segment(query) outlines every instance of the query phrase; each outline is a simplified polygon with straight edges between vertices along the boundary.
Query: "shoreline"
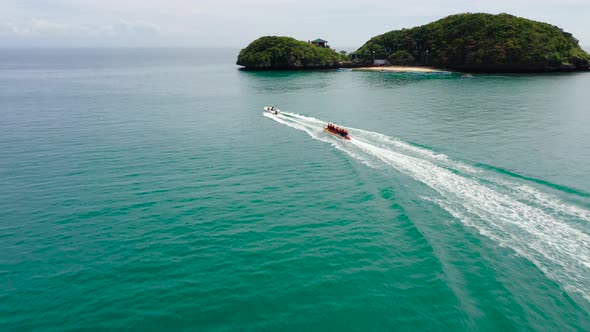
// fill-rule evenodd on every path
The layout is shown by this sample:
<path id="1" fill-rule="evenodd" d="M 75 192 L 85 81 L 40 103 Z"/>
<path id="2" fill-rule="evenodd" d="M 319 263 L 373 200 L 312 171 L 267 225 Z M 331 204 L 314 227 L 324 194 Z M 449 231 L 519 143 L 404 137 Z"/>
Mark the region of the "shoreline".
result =
<path id="1" fill-rule="evenodd" d="M 410 72 L 423 73 L 449 73 L 454 71 L 442 70 L 431 67 L 411 66 L 371 66 L 367 67 L 354 68 L 351 70 L 356 71 L 360 71 L 383 72 L 397 72 L 406 73 Z"/>
<path id="2" fill-rule="evenodd" d="M 442 69 L 434 67 L 418 66 L 377 66 L 365 65 L 354 63 L 340 63 L 335 65 L 313 66 L 283 66 L 239 67 L 238 70 L 247 71 L 321 71 L 337 69 L 349 69 L 355 71 L 377 72 L 388 73 L 416 73 L 425 74 L 474 73 L 479 73 L 496 74 L 500 73 L 511 74 L 528 74 L 551 73 L 584 72 L 590 72 L 590 67 L 586 68 L 509 68 L 497 67 L 493 68 L 477 67 L 469 67 L 446 69 Z"/>

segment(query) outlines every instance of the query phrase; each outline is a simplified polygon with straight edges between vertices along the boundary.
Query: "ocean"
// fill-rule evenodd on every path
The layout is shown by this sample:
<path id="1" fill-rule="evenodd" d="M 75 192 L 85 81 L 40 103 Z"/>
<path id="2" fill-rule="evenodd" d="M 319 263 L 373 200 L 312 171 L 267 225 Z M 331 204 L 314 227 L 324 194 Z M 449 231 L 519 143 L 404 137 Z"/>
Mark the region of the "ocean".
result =
<path id="1" fill-rule="evenodd" d="M 349 71 L 249 72 L 237 70 L 235 49 L 3 49 L 0 56 L 0 331 L 71 331 L 104 330 L 149 331 L 575 331 L 590 330 L 590 109 L 588 99 L 589 73 L 522 75 L 486 75 L 386 73 Z M 347 128 L 352 139 L 346 142 L 321 131 L 328 121 Z M 262 114 L 268 104 L 280 108 L 281 115 Z"/>

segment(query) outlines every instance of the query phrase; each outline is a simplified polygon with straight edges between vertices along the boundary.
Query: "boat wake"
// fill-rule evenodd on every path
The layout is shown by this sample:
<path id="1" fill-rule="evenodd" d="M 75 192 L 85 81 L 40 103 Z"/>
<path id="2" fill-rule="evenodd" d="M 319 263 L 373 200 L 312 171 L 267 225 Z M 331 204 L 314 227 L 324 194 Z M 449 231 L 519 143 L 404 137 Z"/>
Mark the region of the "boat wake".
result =
<path id="1" fill-rule="evenodd" d="M 321 131 L 326 121 L 284 111 L 280 116 L 264 115 L 275 121 L 293 128 L 307 132 L 312 138 L 330 143 L 338 149 L 372 167 L 390 167 L 430 187 L 435 192 L 428 198 L 462 223 L 475 229 L 498 244 L 511 249 L 519 255 L 529 260 L 573 297 L 581 296 L 590 303 L 590 223 L 590 211 L 582 207 L 570 204 L 549 193 L 544 192 L 522 181 L 498 175 L 481 167 L 451 160 L 449 157 L 382 134 L 348 127 L 352 140 L 346 141 L 331 137 Z"/>

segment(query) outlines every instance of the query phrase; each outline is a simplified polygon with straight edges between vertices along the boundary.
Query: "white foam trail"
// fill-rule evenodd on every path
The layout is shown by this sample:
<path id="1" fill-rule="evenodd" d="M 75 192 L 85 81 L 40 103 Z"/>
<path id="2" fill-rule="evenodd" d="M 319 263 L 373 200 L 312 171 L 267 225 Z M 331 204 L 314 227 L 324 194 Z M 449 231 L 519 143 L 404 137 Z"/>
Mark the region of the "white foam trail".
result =
<path id="1" fill-rule="evenodd" d="M 263 115 L 268 118 L 285 125 L 305 132 L 313 138 L 328 143 L 352 157 L 360 161 L 364 164 L 372 168 L 380 168 L 372 159 L 362 155 L 356 154 L 354 150 L 346 149 L 346 143 L 341 140 L 325 134 L 323 130 L 325 123 L 317 119 L 304 116 L 293 113 L 289 113 L 283 112 L 277 116 L 265 112 Z"/>
<path id="2" fill-rule="evenodd" d="M 561 201 L 555 196 L 541 192 L 532 187 L 523 184 L 517 187 L 516 188 L 518 194 L 524 199 L 535 203 L 552 210 L 560 214 L 575 217 L 590 223 L 590 211 L 584 209 Z"/>
<path id="3" fill-rule="evenodd" d="M 399 140 L 381 134 L 350 128 L 351 141 L 343 142 L 322 133 L 321 128 L 326 122 L 313 118 L 287 112 L 285 116 L 277 117 L 268 116 L 276 121 L 307 132 L 314 138 L 331 142 L 334 146 L 352 156 L 365 162 L 377 160 L 427 185 L 441 196 L 430 199 L 464 224 L 475 228 L 483 235 L 502 245 L 511 249 L 534 264 L 550 278 L 559 283 L 570 294 L 579 294 L 590 302 L 590 235 L 570 225 L 571 220 L 563 216 L 574 216 L 583 220 L 589 220 L 590 212 L 582 208 L 567 204 L 556 198 L 516 182 L 498 181 L 478 171 L 472 172 L 472 167 L 450 160 L 447 156 L 416 147 Z"/>
<path id="4" fill-rule="evenodd" d="M 366 131 L 358 128 L 346 127 L 352 135 L 353 133 L 355 138 L 362 138 L 375 144 L 382 147 L 397 149 L 409 154 L 415 155 L 432 160 L 450 167 L 469 173 L 477 173 L 478 170 L 468 165 L 450 160 L 446 155 L 440 153 L 436 153 L 430 150 L 418 147 L 389 136 L 374 132 Z M 297 122 L 305 123 L 312 126 L 322 127 L 328 122 L 311 117 L 306 116 L 299 114 L 287 112 L 281 113 Z"/>
<path id="5" fill-rule="evenodd" d="M 587 223 L 590 222 L 590 211 L 585 209 L 562 201 L 557 197 L 548 193 L 542 192 L 529 185 L 507 181 L 499 177 L 489 175 L 484 179 L 498 186 L 502 187 L 503 190 L 511 192 L 515 199 L 538 206 L 543 209 L 548 213 L 552 215 L 573 217 Z"/>
<path id="6" fill-rule="evenodd" d="M 478 229 L 481 233 L 510 248 L 530 260 L 551 277 L 563 283 L 571 289 L 577 290 L 590 301 L 590 236 L 570 226 L 564 222 L 555 219 L 539 209 L 520 202 L 505 194 L 483 185 L 474 180 L 463 177 L 424 160 L 406 156 L 359 141 L 353 142 L 397 169 L 436 190 L 445 199 L 438 201 L 440 206 L 465 223 Z"/>
<path id="7" fill-rule="evenodd" d="M 443 154 L 438 154 L 433 152 L 426 149 L 416 147 L 402 141 L 379 133 L 366 131 L 360 129 L 356 129 L 361 133 L 363 133 L 364 138 L 370 139 L 372 141 L 377 142 L 383 144 L 389 144 L 414 152 L 418 153 L 428 158 L 432 159 L 436 159 L 444 161 L 448 160 L 447 156 Z"/>

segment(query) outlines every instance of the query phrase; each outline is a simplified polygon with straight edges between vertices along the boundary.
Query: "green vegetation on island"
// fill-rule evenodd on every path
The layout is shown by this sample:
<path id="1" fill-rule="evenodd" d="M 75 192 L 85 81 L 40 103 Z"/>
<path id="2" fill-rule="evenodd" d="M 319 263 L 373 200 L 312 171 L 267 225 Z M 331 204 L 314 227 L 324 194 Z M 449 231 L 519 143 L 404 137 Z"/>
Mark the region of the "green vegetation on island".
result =
<path id="1" fill-rule="evenodd" d="M 480 13 L 453 15 L 425 25 L 409 29 L 395 30 L 372 38 L 354 53 L 362 61 L 368 62 L 374 59 L 386 59 L 393 64 L 406 65 L 427 65 L 442 68 L 473 71 L 502 72 L 551 71 L 588 70 L 590 55 L 580 48 L 578 41 L 570 34 L 553 25 L 526 19 L 507 14 L 496 15 Z"/>
<path id="2" fill-rule="evenodd" d="M 337 68 L 346 57 L 329 48 L 317 46 L 303 41 L 299 41 L 290 37 L 266 36 L 257 39 L 251 43 L 239 53 L 237 64 L 245 67 L 245 69 L 308 69 Z"/>

